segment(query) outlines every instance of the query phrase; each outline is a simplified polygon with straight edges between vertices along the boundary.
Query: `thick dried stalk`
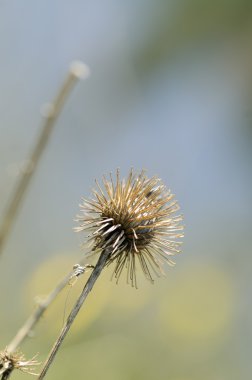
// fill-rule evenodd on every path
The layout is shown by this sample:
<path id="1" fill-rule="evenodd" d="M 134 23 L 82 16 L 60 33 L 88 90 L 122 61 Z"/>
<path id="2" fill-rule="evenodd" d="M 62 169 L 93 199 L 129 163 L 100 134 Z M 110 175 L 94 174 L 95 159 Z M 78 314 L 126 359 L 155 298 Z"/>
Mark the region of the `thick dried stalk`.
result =
<path id="1" fill-rule="evenodd" d="M 45 119 L 40 136 L 39 136 L 33 151 L 30 156 L 26 170 L 23 171 L 22 176 L 17 184 L 17 185 L 9 205 L 6 210 L 0 230 L 0 254 L 1 254 L 4 244 L 9 235 L 19 208 L 20 206 L 31 179 L 37 167 L 38 163 L 47 144 L 57 118 L 64 105 L 66 99 L 77 80 L 87 77 L 89 73 L 88 67 L 80 62 L 73 62 L 67 76 L 54 101 L 49 106 L 45 115 Z"/>
<path id="2" fill-rule="evenodd" d="M 111 253 L 110 249 L 106 249 L 106 250 L 102 252 L 96 265 L 92 273 L 86 283 L 80 295 L 67 319 L 66 323 L 62 330 L 53 347 L 37 380 L 43 380 L 49 368 L 53 362 L 56 355 L 58 351 L 66 336 L 66 335 L 75 319 L 83 304 L 92 288 L 106 264 L 109 257 Z"/>

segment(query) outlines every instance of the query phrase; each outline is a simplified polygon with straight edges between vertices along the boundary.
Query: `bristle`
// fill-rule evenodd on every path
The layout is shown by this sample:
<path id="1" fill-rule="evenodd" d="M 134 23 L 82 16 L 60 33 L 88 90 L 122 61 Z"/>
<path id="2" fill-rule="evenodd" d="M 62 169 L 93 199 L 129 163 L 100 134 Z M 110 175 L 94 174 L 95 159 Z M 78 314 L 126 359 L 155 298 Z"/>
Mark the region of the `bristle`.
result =
<path id="1" fill-rule="evenodd" d="M 117 170 L 115 181 L 110 173 L 109 180 L 103 176 L 103 189 L 96 180 L 97 189 L 93 191 L 94 199 L 84 200 L 81 206 L 81 215 L 77 217 L 81 225 L 75 229 L 79 231 L 91 230 L 90 238 L 94 252 L 100 253 L 107 248 L 111 248 L 111 254 L 106 265 L 115 264 L 113 275 L 118 281 L 125 267 L 127 271 L 127 280 L 132 286 L 137 287 L 136 276 L 136 258 L 145 276 L 149 281 L 153 282 L 153 273 L 157 276 L 164 273 L 162 267 L 164 261 L 171 265 L 175 263 L 169 257 L 179 252 L 181 241 L 177 240 L 183 237 L 181 224 L 182 216 L 176 214 L 179 208 L 178 203 L 174 199 L 174 195 L 168 190 L 157 177 L 147 178 L 143 170 L 138 176 L 131 170 L 126 180 L 121 180 L 119 170 Z"/>

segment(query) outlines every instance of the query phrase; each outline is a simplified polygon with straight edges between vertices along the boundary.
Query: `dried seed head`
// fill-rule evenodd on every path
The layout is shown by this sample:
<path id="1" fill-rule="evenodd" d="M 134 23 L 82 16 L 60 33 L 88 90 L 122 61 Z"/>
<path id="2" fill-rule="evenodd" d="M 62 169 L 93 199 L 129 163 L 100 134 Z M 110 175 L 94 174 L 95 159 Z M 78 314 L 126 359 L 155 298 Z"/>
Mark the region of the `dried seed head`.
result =
<path id="1" fill-rule="evenodd" d="M 158 276 L 162 271 L 163 262 L 174 265 L 170 257 L 179 252 L 181 242 L 176 240 L 183 237 L 181 221 L 183 216 L 177 214 L 179 207 L 170 191 L 166 189 L 160 180 L 155 177 L 148 179 L 143 171 L 138 175 L 131 170 L 126 180 L 120 181 L 119 169 L 117 170 L 115 182 L 110 174 L 109 180 L 104 177 L 102 188 L 96 180 L 97 190 L 93 190 L 94 198 L 89 200 L 83 199 L 81 206 L 81 215 L 77 216 L 80 226 L 75 229 L 79 231 L 90 231 L 89 240 L 93 252 L 101 253 L 106 248 L 112 249 L 107 264 L 116 263 L 113 275 L 118 280 L 124 268 L 127 268 L 127 281 L 136 287 L 136 261 L 138 260 L 146 278 L 153 282 L 153 272 Z"/>
<path id="2" fill-rule="evenodd" d="M 30 359 L 31 360 L 26 360 L 24 356 L 21 352 L 9 353 L 6 348 L 5 350 L 0 352 L 0 371 L 1 379 L 4 380 L 9 378 L 11 373 L 14 369 L 17 369 L 25 373 L 33 375 L 37 375 L 34 371 L 34 367 L 41 364 L 35 359 L 37 355 Z"/>

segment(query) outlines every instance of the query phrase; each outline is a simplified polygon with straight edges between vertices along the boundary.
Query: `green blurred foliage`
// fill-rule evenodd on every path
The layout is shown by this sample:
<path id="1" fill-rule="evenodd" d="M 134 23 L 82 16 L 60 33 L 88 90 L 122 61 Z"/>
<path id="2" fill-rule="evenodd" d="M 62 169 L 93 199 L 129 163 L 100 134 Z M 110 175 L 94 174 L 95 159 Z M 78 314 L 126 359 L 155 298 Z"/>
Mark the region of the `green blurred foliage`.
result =
<path id="1" fill-rule="evenodd" d="M 189 1 L 179 1 L 174 8 L 169 1 L 158 1 L 154 7 L 152 16 L 148 25 L 147 31 L 148 35 L 143 45 L 138 50 L 135 54 L 135 61 L 136 67 L 140 75 L 148 75 L 160 64 L 167 58 L 174 59 L 178 53 L 194 46 L 205 44 L 210 42 L 215 43 L 228 36 L 242 33 L 244 29 L 250 28 L 252 17 L 252 4 L 250 0 L 223 0 L 219 1 L 199 0 L 191 0 Z"/>

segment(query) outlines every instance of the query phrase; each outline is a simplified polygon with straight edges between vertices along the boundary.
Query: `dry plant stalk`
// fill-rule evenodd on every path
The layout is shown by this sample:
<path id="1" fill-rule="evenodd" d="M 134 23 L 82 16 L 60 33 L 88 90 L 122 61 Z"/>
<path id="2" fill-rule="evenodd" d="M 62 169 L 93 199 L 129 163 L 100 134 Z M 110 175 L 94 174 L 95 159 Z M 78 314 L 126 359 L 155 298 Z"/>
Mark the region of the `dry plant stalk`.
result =
<path id="1" fill-rule="evenodd" d="M 137 287 L 136 274 L 137 261 L 147 279 L 153 282 L 153 273 L 159 275 L 163 272 L 162 267 L 164 262 L 174 265 L 170 257 L 178 253 L 181 242 L 176 240 L 183 237 L 181 221 L 183 216 L 177 214 L 179 207 L 170 191 L 166 189 L 159 179 L 155 177 L 148 179 L 143 170 L 139 175 L 135 175 L 132 169 L 126 181 L 121 181 L 118 169 L 115 182 L 110 174 L 110 182 L 105 177 L 103 181 L 104 189 L 96 182 L 99 191 L 93 190 L 94 199 L 84 200 L 81 206 L 82 213 L 78 218 L 80 225 L 76 231 L 90 230 L 89 243 L 91 247 L 90 254 L 99 254 L 99 259 L 91 275 L 86 283 L 50 353 L 38 378 L 42 380 L 45 376 L 78 313 L 97 279 L 105 266 L 115 263 L 114 276 L 118 280 L 124 268 L 126 268 L 127 280 L 132 286 Z"/>
<path id="2" fill-rule="evenodd" d="M 29 360 L 25 360 L 24 355 L 18 350 L 20 346 L 23 342 L 30 334 L 46 310 L 59 294 L 72 280 L 77 278 L 81 275 L 85 273 L 86 269 L 93 268 L 95 267 L 89 264 L 82 266 L 79 264 L 75 264 L 72 271 L 61 280 L 58 284 L 46 298 L 42 301 L 40 301 L 37 308 L 31 315 L 17 333 L 13 339 L 6 348 L 5 350 L 0 352 L 0 372 L 1 380 L 5 380 L 9 378 L 11 374 L 14 369 L 18 369 L 29 374 L 38 375 L 34 373 L 34 366 L 41 365 L 35 359 L 36 356 Z M 84 258 L 81 262 L 82 265 L 85 259 Z"/>
<path id="3" fill-rule="evenodd" d="M 67 319 L 67 320 L 49 355 L 38 378 L 40 380 L 44 378 L 58 351 L 66 336 L 66 335 L 80 310 L 89 293 L 92 289 L 102 270 L 105 266 L 108 258 L 111 253 L 109 249 L 104 251 L 102 255 L 100 255 L 99 259 L 94 269 L 86 283 L 80 295 Z"/>
<path id="4" fill-rule="evenodd" d="M 52 103 L 47 105 L 43 115 L 45 119 L 42 129 L 31 155 L 26 170 L 22 171 L 22 176 L 17 185 L 8 207 L 6 210 L 0 230 L 0 255 L 4 245 L 10 233 L 19 209 L 31 179 L 37 168 L 40 159 L 46 147 L 57 119 L 64 105 L 66 100 L 75 84 L 78 80 L 87 78 L 89 75 L 89 68 L 82 62 L 75 61 L 71 65 L 68 74 L 55 99 Z M 29 334 L 37 323 L 47 308 L 53 301 L 73 276 L 80 276 L 79 265 L 65 277 L 56 287 L 43 302 L 40 302 L 37 308 L 34 312 L 27 320 L 23 326 L 18 332 L 6 349 L 0 352 L 0 375 L 2 380 L 9 378 L 13 370 L 17 369 L 30 374 L 34 374 L 31 368 L 39 364 L 34 360 L 35 357 L 30 360 L 25 360 L 24 354 L 16 351 L 23 341 Z"/>
<path id="5" fill-rule="evenodd" d="M 29 184 L 47 144 L 58 116 L 64 105 L 64 104 L 74 85 L 79 79 L 86 78 L 89 74 L 89 70 L 87 66 L 81 62 L 73 62 L 70 67 L 68 74 L 54 101 L 48 105 L 47 110 L 45 113 L 45 121 L 42 127 L 41 133 L 39 137 L 28 161 L 27 168 L 22 172 L 22 176 L 17 184 L 10 202 L 6 210 L 0 230 L 0 254 L 1 254 L 4 244 L 9 235 L 17 214 L 17 213 Z"/>
<path id="6" fill-rule="evenodd" d="M 61 280 L 58 284 L 45 299 L 39 302 L 36 309 L 30 316 L 23 325 L 9 344 L 6 349 L 9 354 L 14 353 L 20 346 L 23 342 L 30 334 L 33 330 L 35 326 L 39 321 L 42 316 L 46 310 L 59 294 L 70 282 L 74 277 L 79 277 L 79 275 L 84 273 L 86 269 L 93 266 L 88 265 L 81 267 L 78 263 L 76 267 Z"/>

